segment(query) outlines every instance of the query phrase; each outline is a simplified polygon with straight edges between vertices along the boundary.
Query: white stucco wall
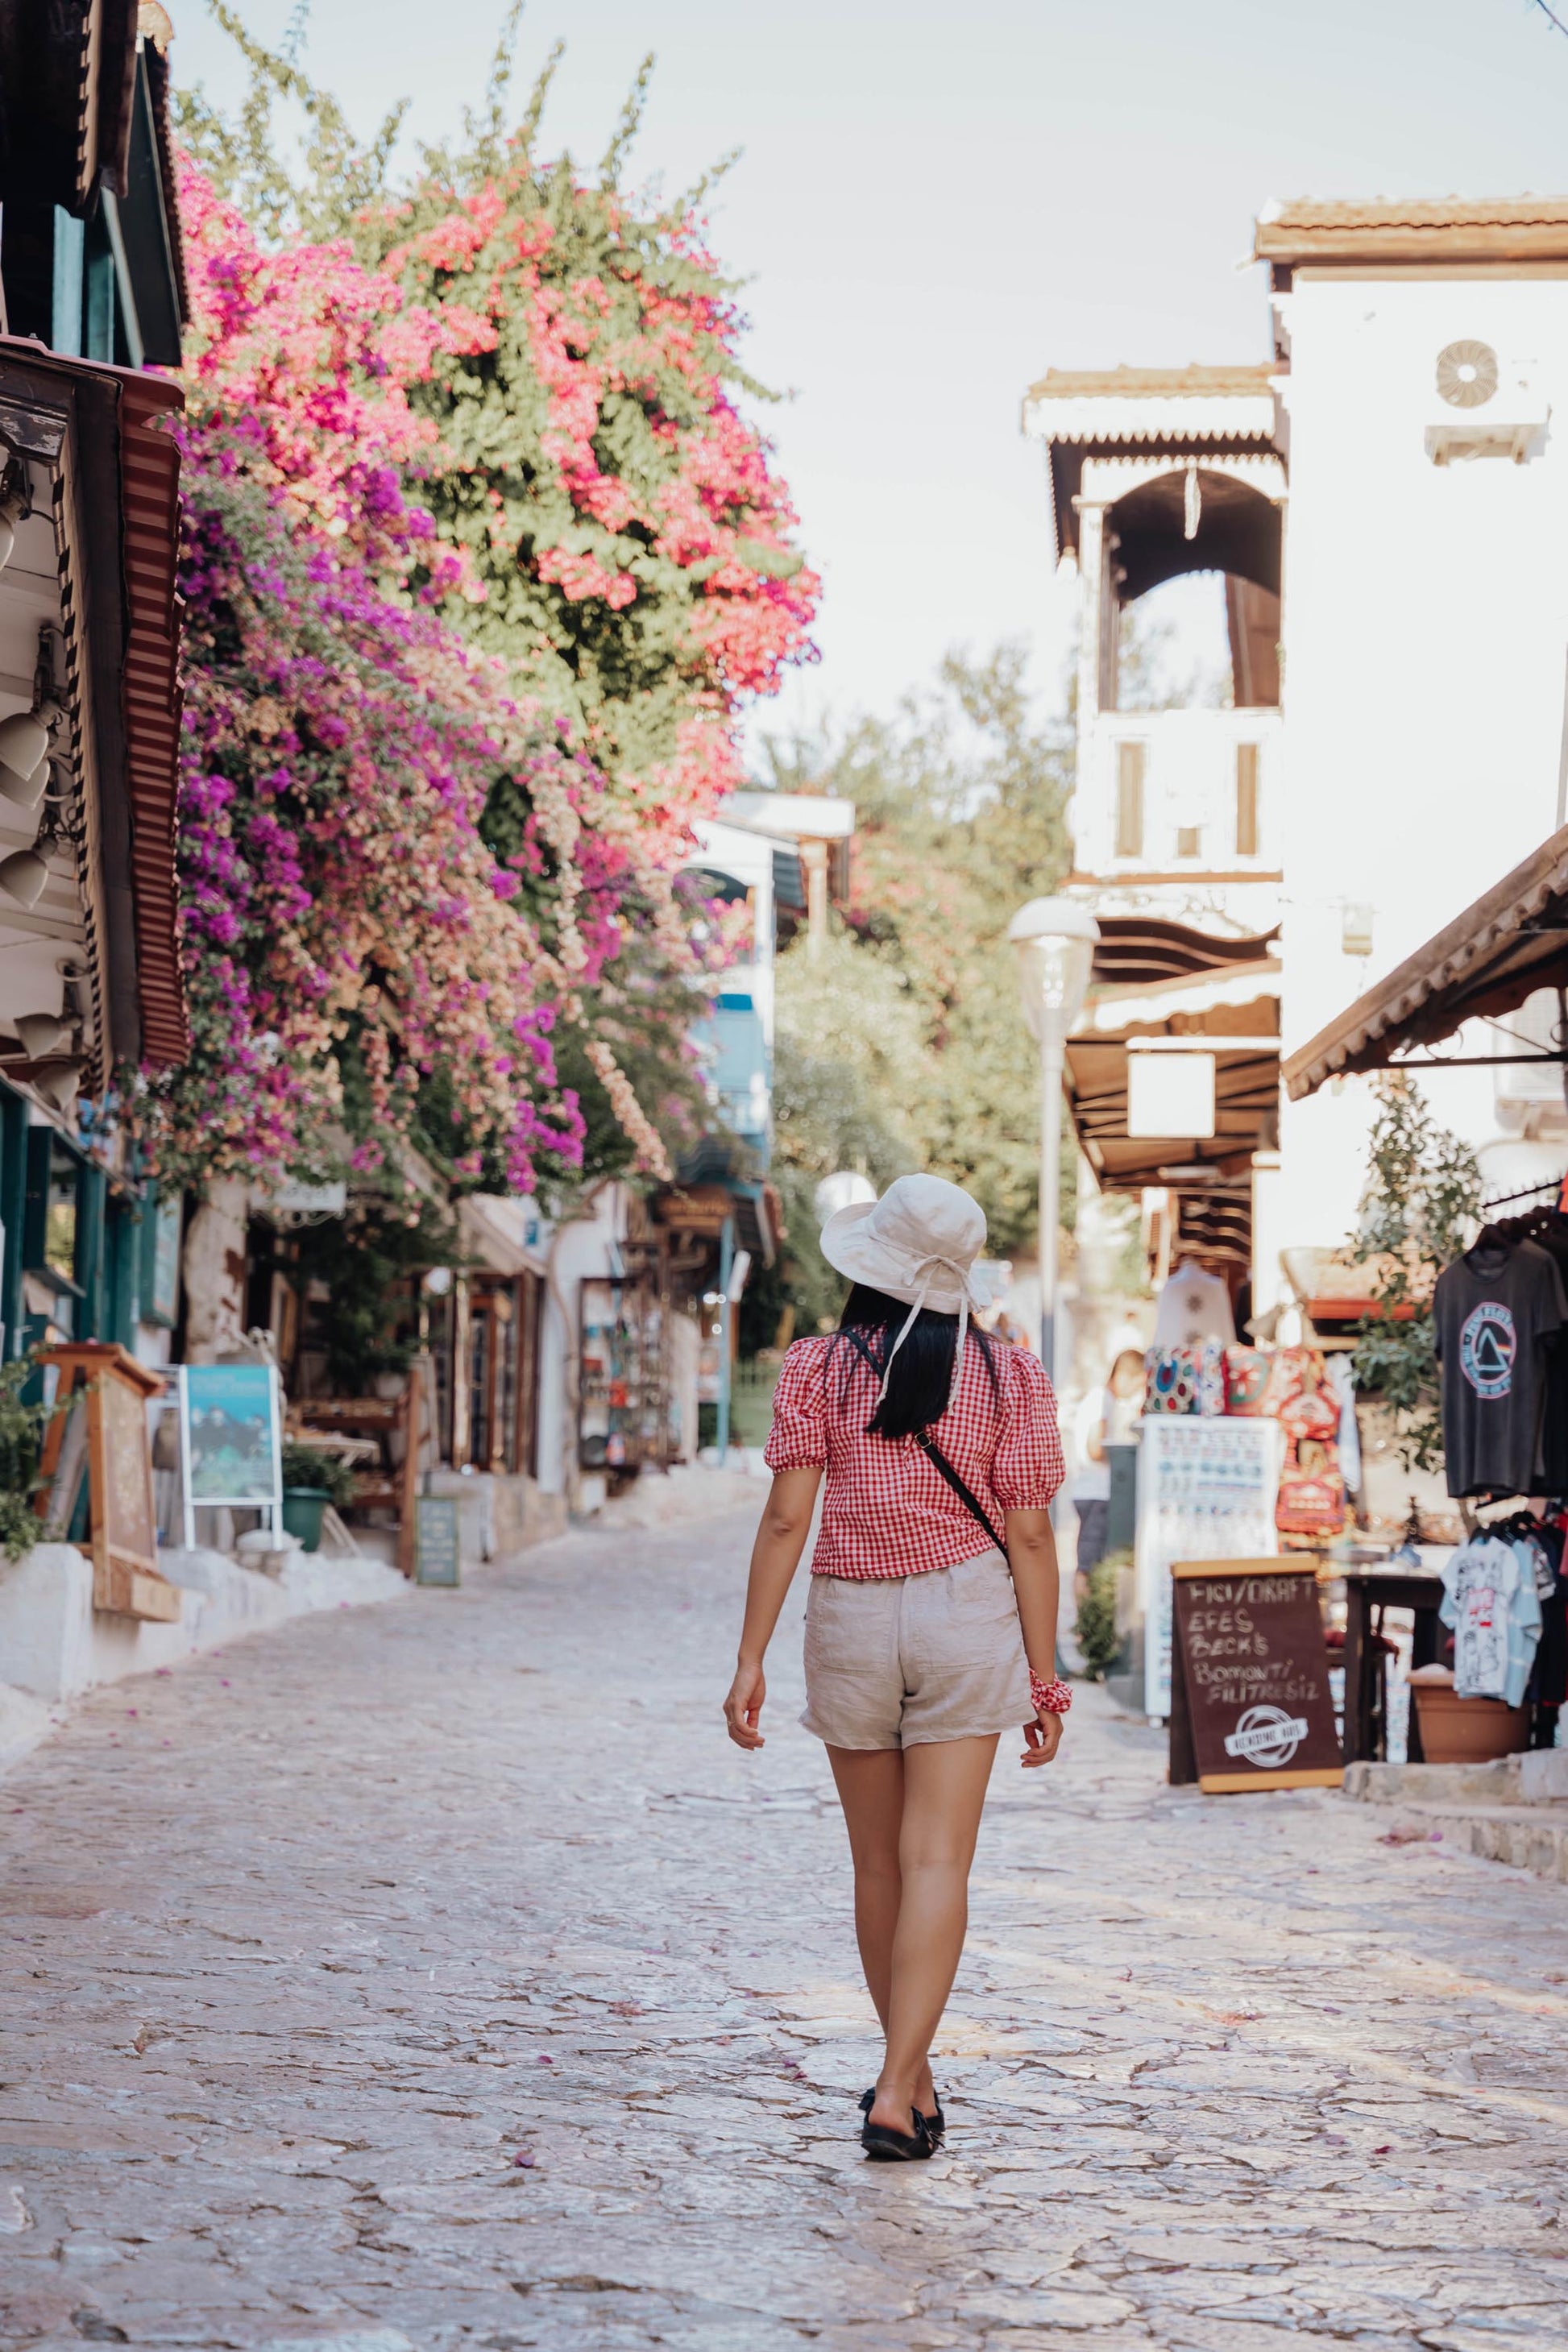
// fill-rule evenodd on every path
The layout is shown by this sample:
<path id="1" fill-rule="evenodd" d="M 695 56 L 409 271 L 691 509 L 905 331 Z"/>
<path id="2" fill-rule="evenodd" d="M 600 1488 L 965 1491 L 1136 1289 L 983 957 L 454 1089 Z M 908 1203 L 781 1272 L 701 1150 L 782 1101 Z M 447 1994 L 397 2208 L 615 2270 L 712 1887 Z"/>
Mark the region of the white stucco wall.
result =
<path id="1" fill-rule="evenodd" d="M 605 1481 L 596 1474 L 582 1474 L 577 1464 L 576 1417 L 579 1285 L 584 1278 L 602 1277 L 611 1271 L 611 1248 L 626 1233 L 627 1193 L 619 1183 L 605 1183 L 594 1193 L 582 1216 L 557 1227 L 551 1242 L 541 1332 L 538 1484 L 545 1495 L 564 1495 L 572 1510 L 592 1510 L 604 1501 Z"/>
<path id="2" fill-rule="evenodd" d="M 1302 271 L 1277 306 L 1289 337 L 1290 366 L 1279 387 L 1291 473 L 1284 580 L 1284 1020 L 1286 1052 L 1298 1046 L 1539 845 L 1556 824 L 1568 624 L 1568 279 L 1424 269 L 1403 276 Z M 1371 1086 L 1354 1079 L 1283 1111 L 1279 1219 L 1289 1244 L 1332 1245 L 1347 1231 L 1363 1177 Z M 1559 420 L 1537 436 L 1526 463 L 1489 456 L 1437 467 L 1425 449 L 1426 428 L 1479 415 L 1446 405 L 1435 388 L 1437 352 L 1459 339 L 1479 339 L 1497 352 L 1501 381 L 1488 415 L 1531 404 L 1510 389 L 1516 375 L 1531 375 Z M 1493 1075 L 1481 1070 L 1422 1078 L 1435 1112 L 1478 1144 L 1496 1131 Z M 1373 908 L 1374 949 L 1365 961 L 1343 953 L 1341 929 L 1347 902 Z M 1483 1033 L 1449 1050 L 1486 1050 Z"/>

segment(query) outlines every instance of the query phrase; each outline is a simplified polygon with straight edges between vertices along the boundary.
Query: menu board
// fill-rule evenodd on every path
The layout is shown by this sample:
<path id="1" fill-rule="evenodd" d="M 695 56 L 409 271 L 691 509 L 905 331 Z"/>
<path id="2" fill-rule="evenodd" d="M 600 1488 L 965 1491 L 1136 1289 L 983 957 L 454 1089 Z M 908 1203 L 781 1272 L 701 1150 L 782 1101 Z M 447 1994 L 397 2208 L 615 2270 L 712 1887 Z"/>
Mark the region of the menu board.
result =
<path id="1" fill-rule="evenodd" d="M 1342 1776 L 1341 1747 L 1329 1685 L 1324 1628 L 1316 1574 L 1297 1558 L 1179 1562 L 1174 1569 L 1174 1644 L 1171 1733 L 1171 1780 L 1197 1780 L 1205 1792 L 1340 1785 Z"/>
<path id="2" fill-rule="evenodd" d="M 66 1538 L 74 1519 L 85 1451 L 89 1501 L 88 1549 L 94 1568 L 94 1607 L 99 1611 L 175 1622 L 181 1615 L 181 1592 L 159 1571 L 147 1414 L 148 1401 L 163 1391 L 163 1379 L 113 1342 L 68 1343 L 44 1352 L 41 1360 L 56 1369 L 59 1407 L 48 1428 L 40 1468 L 48 1494 L 39 1496 L 47 1525 L 57 1524 Z"/>
<path id="3" fill-rule="evenodd" d="M 1171 1714 L 1172 1570 L 1180 1561 L 1272 1557 L 1278 1550 L 1275 1512 L 1283 1448 L 1283 1432 L 1273 1419 L 1149 1414 L 1140 1423 L 1135 1559 L 1138 1596 L 1143 1622 L 1145 1712 L 1162 1721 Z"/>
<path id="4" fill-rule="evenodd" d="M 89 1456 L 92 1471 L 94 1538 L 100 1534 L 107 1551 L 145 1570 L 156 1568 L 156 1538 L 145 1398 L 142 1391 L 106 1373 L 89 1397 Z"/>

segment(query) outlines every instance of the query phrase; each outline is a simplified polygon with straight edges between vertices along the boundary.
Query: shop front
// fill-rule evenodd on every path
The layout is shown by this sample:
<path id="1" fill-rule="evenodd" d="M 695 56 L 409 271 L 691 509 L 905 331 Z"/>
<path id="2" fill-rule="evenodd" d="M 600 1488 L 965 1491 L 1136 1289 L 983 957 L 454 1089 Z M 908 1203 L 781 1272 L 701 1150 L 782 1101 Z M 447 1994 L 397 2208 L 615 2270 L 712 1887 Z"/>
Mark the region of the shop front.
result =
<path id="1" fill-rule="evenodd" d="M 1282 1074 L 1293 1101 L 1365 1073 L 1493 1072 L 1500 1113 L 1518 1104 L 1503 1162 L 1483 1146 L 1481 1197 L 1447 1265 L 1426 1268 L 1410 1310 L 1432 1318 L 1442 1438 L 1442 1479 L 1458 1541 L 1401 1549 L 1361 1566 L 1351 1592 L 1352 1706 L 1347 1709 L 1347 1757 L 1385 1755 L 1384 1666 L 1395 1621 L 1401 1656 L 1412 1658 L 1409 1759 L 1467 1763 L 1556 1745 L 1560 1711 L 1568 1697 L 1568 1580 L 1563 1573 L 1568 1496 L 1568 1110 L 1563 1091 L 1568 1052 L 1568 836 L 1566 826 L 1289 1057 Z"/>
<path id="2" fill-rule="evenodd" d="M 397 1171 L 397 1197 L 366 1181 L 289 1187 L 278 1193 L 205 1204 L 204 1217 L 225 1214 L 227 1247 L 213 1252 L 194 1234 L 195 1253 L 221 1287 L 205 1319 L 214 1328 L 201 1352 L 220 1359 L 254 1352 L 278 1367 L 292 1442 L 341 1454 L 355 1474 L 343 1510 L 358 1539 L 414 1568 L 415 1504 L 420 1494 L 460 1499 L 465 1556 L 491 1557 L 555 1532 L 559 1513 L 542 1505 L 538 1485 L 541 1357 L 546 1259 L 543 1221 L 531 1199 L 472 1194 L 450 1203 L 434 1170 L 405 1150 Z"/>

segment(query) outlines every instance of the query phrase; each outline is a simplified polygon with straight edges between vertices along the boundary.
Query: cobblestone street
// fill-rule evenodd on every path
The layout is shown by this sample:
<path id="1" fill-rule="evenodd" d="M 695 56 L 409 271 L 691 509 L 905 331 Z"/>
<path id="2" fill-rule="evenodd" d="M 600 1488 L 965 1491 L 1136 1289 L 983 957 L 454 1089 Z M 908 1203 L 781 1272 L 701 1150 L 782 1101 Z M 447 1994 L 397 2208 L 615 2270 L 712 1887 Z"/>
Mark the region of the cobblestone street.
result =
<path id="1" fill-rule="evenodd" d="M 1405 2352 L 1493 2352 L 1563 2343 L 1568 2286 L 1568 1891 L 1423 1843 L 1382 1843 L 1390 1816 L 1314 1792 L 1214 1801 L 1162 1789 L 1160 1742 L 1089 1696 L 1072 1718 L 1060 1768 L 1025 1779 L 1004 1751 L 976 1870 L 973 1939 L 936 2072 L 949 2102 L 952 2150 L 925 2168 L 866 2165 L 852 2129 L 875 2047 L 851 1945 L 847 1859 L 821 1749 L 797 1728 L 799 1587 L 780 1640 L 765 1755 L 743 1759 L 720 1726 L 750 1524 L 733 1518 L 663 1535 L 574 1536 L 451 1592 L 299 1622 L 170 1674 L 107 1690 L 3 1781 L 5 2058 L 0 2184 L 0 2336 L 9 2347 L 110 2342 L 374 2352 L 458 2347 L 1026 2347 L 1063 2343 L 1273 2352 L 1309 2336 Z"/>

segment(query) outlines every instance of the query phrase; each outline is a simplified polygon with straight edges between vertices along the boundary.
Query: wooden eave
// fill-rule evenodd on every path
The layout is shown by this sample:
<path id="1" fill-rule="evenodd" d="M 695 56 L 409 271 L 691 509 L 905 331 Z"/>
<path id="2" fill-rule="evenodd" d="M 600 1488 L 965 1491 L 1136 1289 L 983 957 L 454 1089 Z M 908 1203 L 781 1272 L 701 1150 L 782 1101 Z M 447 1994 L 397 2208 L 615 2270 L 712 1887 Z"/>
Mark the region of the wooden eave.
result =
<path id="1" fill-rule="evenodd" d="M 53 354 L 29 341 L 0 337 L 0 431 L 52 469 L 61 551 L 61 599 L 68 689 L 79 710 L 78 748 L 89 812 L 88 921 L 100 1014 L 100 1082 L 121 1060 L 163 1067 L 184 1059 L 190 1045 L 180 957 L 175 851 L 180 707 L 178 660 L 181 606 L 177 593 L 179 450 L 165 424 L 184 404 L 180 388 L 163 379 Z"/>
<path id="2" fill-rule="evenodd" d="M 1500 1017 L 1516 1010 L 1539 988 L 1568 986 L 1568 825 L 1564 827 L 1288 1058 L 1282 1073 L 1289 1097 L 1300 1100 L 1333 1076 L 1392 1066 L 1412 1046 L 1434 1045 L 1454 1034 L 1468 1019 Z"/>

